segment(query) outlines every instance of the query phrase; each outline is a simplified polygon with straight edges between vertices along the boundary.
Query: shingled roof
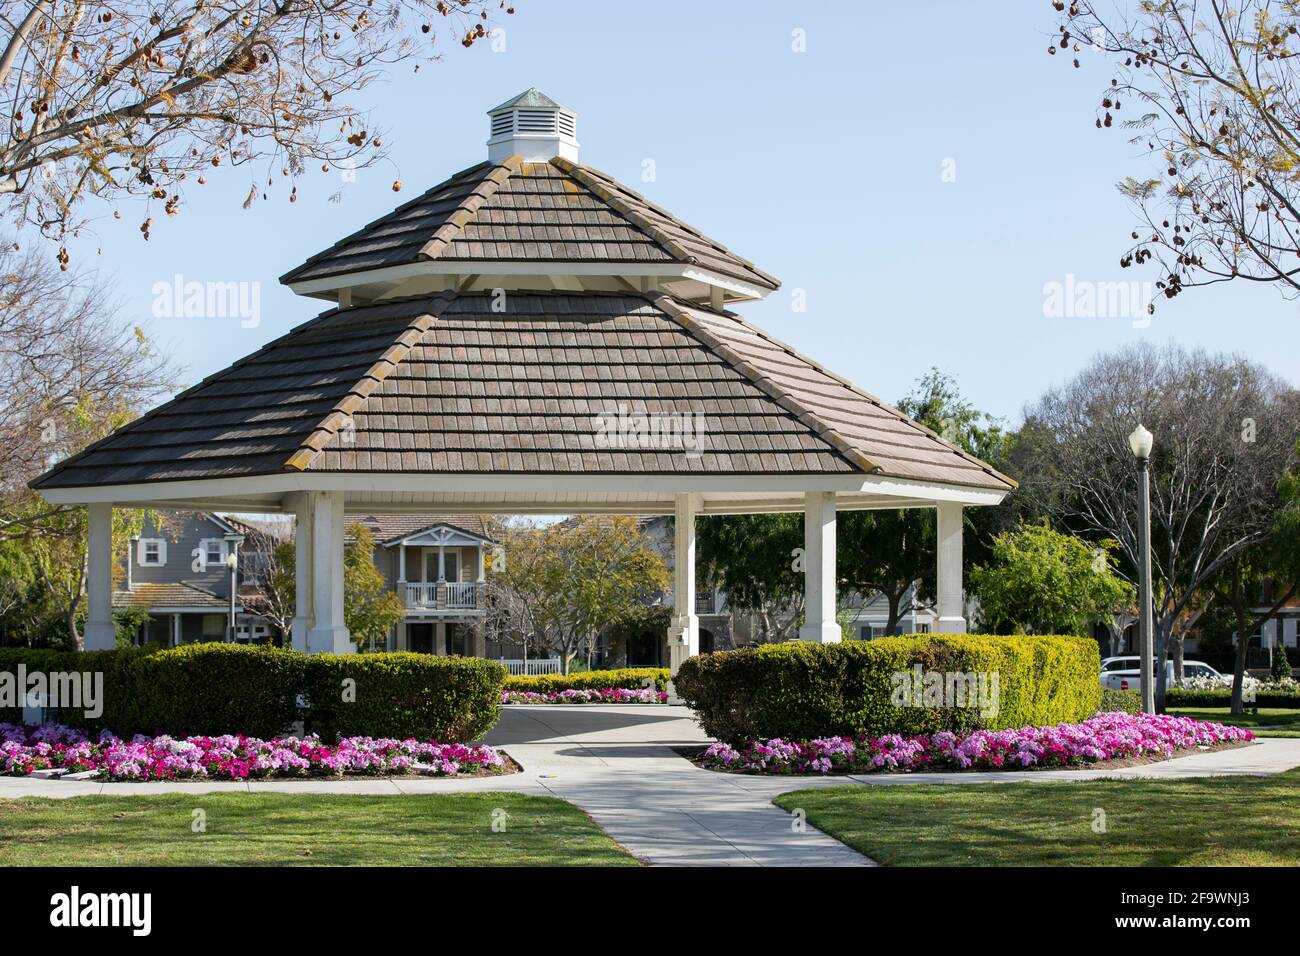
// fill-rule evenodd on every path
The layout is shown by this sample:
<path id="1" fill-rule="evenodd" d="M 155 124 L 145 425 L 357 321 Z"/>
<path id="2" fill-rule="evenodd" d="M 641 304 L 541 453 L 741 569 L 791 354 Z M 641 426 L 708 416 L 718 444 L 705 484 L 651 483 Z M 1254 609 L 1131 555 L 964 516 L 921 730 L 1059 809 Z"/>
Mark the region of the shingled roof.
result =
<path id="1" fill-rule="evenodd" d="M 696 266 L 770 290 L 779 287 L 779 281 L 600 171 L 558 157 L 544 163 L 526 163 L 514 156 L 498 164 L 484 163 L 462 171 L 315 256 L 280 278 L 285 284 L 423 261 L 440 260 L 496 262 L 551 261 L 594 263 L 667 263 Z"/>
<path id="2" fill-rule="evenodd" d="M 326 312 L 60 464 L 33 483 L 37 489 L 284 473 L 563 474 L 875 474 L 1007 491 L 1015 483 L 896 411 L 727 312 L 713 311 L 660 294 L 510 294 L 507 312 L 496 312 L 489 294 L 451 294 Z M 704 438 L 696 456 L 678 447 L 628 447 L 602 440 L 595 419 L 620 415 L 699 416 Z"/>
<path id="3" fill-rule="evenodd" d="M 480 515 L 437 515 L 427 514 L 379 514 L 349 515 L 348 524 L 359 523 L 371 532 L 377 544 L 390 544 L 434 527 L 447 526 L 464 532 L 472 536 L 491 541 L 484 518 Z"/>

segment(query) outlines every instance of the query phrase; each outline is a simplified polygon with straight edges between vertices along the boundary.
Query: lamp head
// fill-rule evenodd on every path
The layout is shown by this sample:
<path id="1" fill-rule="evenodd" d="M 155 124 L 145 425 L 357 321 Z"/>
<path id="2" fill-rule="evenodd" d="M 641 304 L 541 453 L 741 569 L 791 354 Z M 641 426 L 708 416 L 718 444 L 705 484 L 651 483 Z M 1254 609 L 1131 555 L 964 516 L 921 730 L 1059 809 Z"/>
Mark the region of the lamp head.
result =
<path id="1" fill-rule="evenodd" d="M 1136 459 L 1145 460 L 1149 459 L 1153 446 L 1153 434 L 1140 423 L 1128 437 L 1129 446 Z"/>

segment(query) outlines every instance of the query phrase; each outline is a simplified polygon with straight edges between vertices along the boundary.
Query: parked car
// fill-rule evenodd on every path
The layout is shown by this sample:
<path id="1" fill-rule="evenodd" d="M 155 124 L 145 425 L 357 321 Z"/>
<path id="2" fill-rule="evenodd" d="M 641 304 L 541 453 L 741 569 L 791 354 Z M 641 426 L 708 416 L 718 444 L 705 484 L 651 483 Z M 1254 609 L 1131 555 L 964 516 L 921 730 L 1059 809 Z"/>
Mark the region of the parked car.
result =
<path id="1" fill-rule="evenodd" d="M 1105 658 L 1101 663 L 1100 681 L 1103 687 L 1119 690 L 1139 688 L 1140 678 L 1140 658 L 1136 655 Z M 1200 678 L 1220 683 L 1229 684 L 1232 680 L 1209 665 L 1199 661 L 1185 660 L 1183 666 L 1184 680 L 1190 680 Z M 1166 675 L 1168 683 L 1172 685 L 1174 678 L 1173 661 L 1166 661 Z"/>

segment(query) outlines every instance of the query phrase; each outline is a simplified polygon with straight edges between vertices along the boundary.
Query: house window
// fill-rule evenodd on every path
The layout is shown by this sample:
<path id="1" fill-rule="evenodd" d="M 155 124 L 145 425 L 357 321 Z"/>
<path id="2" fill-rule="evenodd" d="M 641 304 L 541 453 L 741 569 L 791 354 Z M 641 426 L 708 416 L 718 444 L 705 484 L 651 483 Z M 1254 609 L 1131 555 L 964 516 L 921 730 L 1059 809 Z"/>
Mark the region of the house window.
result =
<path id="1" fill-rule="evenodd" d="M 149 566 L 161 566 L 165 564 L 165 542 L 158 538 L 140 539 L 138 550 L 138 562 L 142 567 Z"/>
<path id="2" fill-rule="evenodd" d="M 204 539 L 201 543 L 202 551 L 204 558 L 205 569 L 210 570 L 224 566 L 227 554 L 227 542 L 221 539 Z"/>
<path id="3" fill-rule="evenodd" d="M 918 633 L 925 634 L 930 633 L 930 625 L 927 623 L 921 623 L 917 626 L 918 628 Z"/>
<path id="4" fill-rule="evenodd" d="M 859 633 L 860 640 L 872 640 L 874 635 L 873 630 L 873 626 L 870 624 L 864 624 L 860 626 Z"/>
<path id="5" fill-rule="evenodd" d="M 204 640 L 222 640 L 225 636 L 227 624 L 227 620 L 224 615 L 216 614 L 204 614 L 202 620 L 202 632 Z"/>
<path id="6" fill-rule="evenodd" d="M 245 551 L 240 554 L 240 566 L 243 580 L 248 583 L 261 583 L 266 579 L 271 556 L 266 552 L 253 552 Z"/>

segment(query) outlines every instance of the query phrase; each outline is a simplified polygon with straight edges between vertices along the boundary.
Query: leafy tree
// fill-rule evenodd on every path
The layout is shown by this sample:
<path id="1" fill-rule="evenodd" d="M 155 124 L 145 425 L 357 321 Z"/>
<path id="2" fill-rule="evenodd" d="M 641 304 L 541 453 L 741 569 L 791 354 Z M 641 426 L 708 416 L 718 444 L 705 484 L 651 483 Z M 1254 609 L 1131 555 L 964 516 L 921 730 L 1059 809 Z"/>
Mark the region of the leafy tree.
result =
<path id="1" fill-rule="evenodd" d="M 794 552 L 804 545 L 802 516 L 797 514 L 704 516 L 697 519 L 698 571 L 703 578 L 726 591 L 728 604 L 734 610 L 753 613 L 756 624 L 755 639 L 762 642 L 785 640 L 794 635 L 804 608 L 803 576 L 793 570 Z"/>
<path id="2" fill-rule="evenodd" d="M 1158 286 L 1170 299 L 1187 288 L 1233 280 L 1272 283 L 1291 296 L 1300 294 L 1300 176 L 1300 89 L 1295 65 L 1300 46 L 1300 5 L 1272 0 L 1173 0 L 1119 4 L 1072 0 L 1052 0 L 1062 20 L 1048 52 L 1078 67 L 1084 51 L 1097 53 L 1112 64 L 1111 77 L 1100 94 L 1093 121 L 1098 128 L 1124 128 L 1149 159 L 1148 168 L 1118 185 L 1134 203 L 1140 224 L 1131 232 L 1120 265 L 1154 262 L 1161 272 Z"/>
<path id="3" fill-rule="evenodd" d="M 265 194 L 277 176 L 293 181 L 311 165 L 369 166 L 385 156 L 382 140 L 350 103 L 387 66 L 404 61 L 435 59 L 433 13 L 440 14 L 464 47 L 488 35 L 486 0 L 397 0 L 378 9 L 370 0 L 296 0 L 289 2 L 236 2 L 232 0 L 127 0 L 113 4 L 32 0 L 3 4 L 0 63 L 0 111 L 9 119 L 0 140 L 0 194 L 10 194 L 12 214 L 60 240 L 86 218 L 78 209 L 89 195 L 104 200 L 112 210 L 121 196 L 144 196 L 150 207 L 139 231 L 148 239 L 155 212 L 177 215 L 185 185 L 203 185 L 219 166 L 246 167 L 247 206 Z"/>
<path id="4" fill-rule="evenodd" d="M 935 535 L 935 517 L 931 508 L 876 511 L 846 511 L 839 514 L 837 520 L 837 571 L 841 593 L 871 594 L 878 593 L 886 600 L 888 611 L 886 633 L 892 633 L 908 608 L 902 605 L 909 593 L 918 601 L 933 601 L 936 566 Z"/>
<path id="5" fill-rule="evenodd" d="M 1095 547 L 1079 538 L 1053 530 L 1046 524 L 1028 524 L 995 536 L 990 563 L 974 568 L 970 583 L 980 602 L 980 609 L 985 625 L 995 630 L 1048 634 L 1085 634 L 1093 623 L 1110 619 L 1116 609 L 1133 602 L 1133 588 L 1115 573 L 1117 543 L 1106 541 Z"/>
<path id="6" fill-rule="evenodd" d="M 406 615 L 404 599 L 389 587 L 384 577 L 374 564 L 374 541 L 369 529 L 357 524 L 349 527 L 349 537 L 344 546 L 344 613 L 345 623 L 359 648 L 373 650 Z"/>
<path id="7" fill-rule="evenodd" d="M 1059 526 L 1091 540 L 1113 539 L 1119 543 L 1120 571 L 1133 582 L 1139 557 L 1137 471 L 1126 437 L 1141 422 L 1156 436 L 1150 466 L 1157 705 L 1162 707 L 1170 642 L 1180 640 L 1209 605 L 1208 592 L 1215 578 L 1239 556 L 1267 542 L 1274 535 L 1280 502 L 1279 477 L 1295 463 L 1300 396 L 1261 367 L 1237 357 L 1147 345 L 1100 356 L 1063 387 L 1052 389 L 1028 408 L 1014 450 L 1022 495 Z"/>
<path id="8" fill-rule="evenodd" d="M 522 599 L 539 628 L 539 636 L 558 652 L 566 675 L 574 657 L 585 649 L 588 659 L 601 632 L 618 624 L 649 598 L 668 587 L 668 574 L 664 563 L 640 531 L 633 517 L 581 517 L 547 528 L 523 528 L 508 535 L 504 574 L 507 583 Z"/>

